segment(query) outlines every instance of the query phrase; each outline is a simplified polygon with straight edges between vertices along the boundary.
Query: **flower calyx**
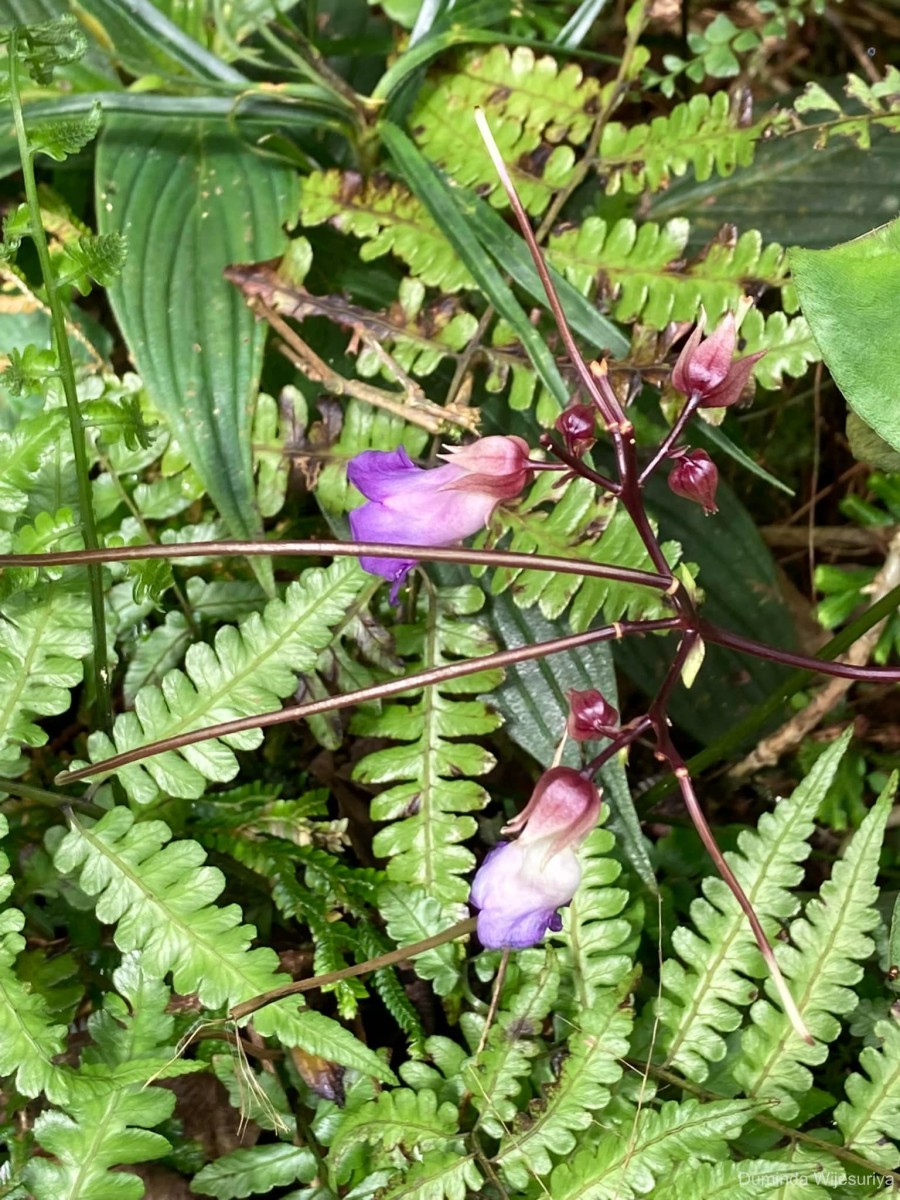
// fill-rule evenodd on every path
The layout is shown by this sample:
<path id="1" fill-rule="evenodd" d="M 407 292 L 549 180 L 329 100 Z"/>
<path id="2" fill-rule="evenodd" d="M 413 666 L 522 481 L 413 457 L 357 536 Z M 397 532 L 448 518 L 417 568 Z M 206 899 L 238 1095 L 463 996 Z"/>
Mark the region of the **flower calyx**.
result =
<path id="1" fill-rule="evenodd" d="M 595 407 L 585 404 L 573 404 L 564 410 L 556 420 L 555 429 L 562 435 L 567 451 L 572 457 L 580 458 L 591 448 L 596 440 L 596 421 L 597 411 Z"/>
<path id="2" fill-rule="evenodd" d="M 718 510 L 715 500 L 718 484 L 718 469 L 706 451 L 681 449 L 671 455 L 676 461 L 668 477 L 668 486 L 674 494 L 701 505 L 707 515 L 715 514 Z"/>
<path id="3" fill-rule="evenodd" d="M 618 731 L 619 713 L 597 689 L 578 691 L 573 689 L 566 692 L 569 703 L 569 712 L 567 720 L 567 731 L 570 737 L 578 741 L 586 741 L 615 736 Z"/>
<path id="4" fill-rule="evenodd" d="M 766 351 L 759 351 L 736 360 L 734 356 L 737 344 L 737 328 L 734 313 L 727 312 L 714 331 L 702 340 L 705 324 L 705 314 L 701 312 L 701 317 L 680 354 L 672 373 L 672 385 L 697 406 L 703 408 L 722 408 L 731 406 L 738 401 L 749 380 L 754 365 Z"/>

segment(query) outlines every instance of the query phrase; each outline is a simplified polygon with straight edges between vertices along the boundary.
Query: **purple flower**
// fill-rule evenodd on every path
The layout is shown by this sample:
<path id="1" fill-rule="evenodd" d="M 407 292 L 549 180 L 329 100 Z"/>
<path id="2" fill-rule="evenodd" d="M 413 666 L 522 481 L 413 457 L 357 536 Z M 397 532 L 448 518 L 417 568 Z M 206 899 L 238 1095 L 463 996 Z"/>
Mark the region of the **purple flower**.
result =
<path id="1" fill-rule="evenodd" d="M 520 949 L 537 944 L 548 930 L 557 931 L 563 926 L 557 909 L 570 903 L 581 879 L 581 868 L 576 851 L 598 820 L 601 796 L 595 785 L 570 767 L 555 767 L 543 773 L 526 807 L 502 832 L 519 834 L 515 841 L 501 843 L 491 851 L 475 875 L 469 901 L 478 910 L 477 931 L 482 945 L 490 949 Z"/>
<path id="2" fill-rule="evenodd" d="M 763 355 L 763 350 L 734 361 L 737 338 L 734 314 L 728 311 L 714 331 L 701 342 L 706 316 L 702 317 L 681 352 L 672 373 L 672 385 L 699 404 L 703 408 L 727 407 L 737 402 L 748 381 L 754 365 Z"/>
<path id="3" fill-rule="evenodd" d="M 490 436 L 463 447 L 449 448 L 444 466 L 426 470 L 415 465 L 402 447 L 390 452 L 365 451 L 348 463 L 348 479 L 369 501 L 349 514 L 353 540 L 419 546 L 450 546 L 484 527 L 499 502 L 516 497 L 531 479 L 527 443 L 519 437 Z M 392 601 L 415 560 L 361 556 L 360 562 L 365 571 L 386 577 L 393 583 Z"/>

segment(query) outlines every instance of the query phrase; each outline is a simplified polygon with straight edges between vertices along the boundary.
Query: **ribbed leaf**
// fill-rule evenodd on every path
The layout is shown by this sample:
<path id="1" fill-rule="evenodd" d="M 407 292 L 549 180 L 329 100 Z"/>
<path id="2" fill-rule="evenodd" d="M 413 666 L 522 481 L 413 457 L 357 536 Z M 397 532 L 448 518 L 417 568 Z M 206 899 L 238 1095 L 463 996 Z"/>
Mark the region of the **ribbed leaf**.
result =
<path id="1" fill-rule="evenodd" d="M 174 670 L 165 676 L 160 687 L 148 684 L 135 695 L 135 710 L 118 715 L 111 739 L 98 731 L 87 742 L 93 761 L 165 737 L 221 721 L 277 709 L 281 700 L 295 691 L 297 674 L 313 667 L 319 654 L 331 642 L 331 627 L 340 621 L 367 579 L 354 560 L 347 559 L 324 570 L 308 570 L 288 588 L 284 600 L 271 600 L 262 613 L 253 613 L 238 626 L 221 626 L 212 645 L 197 642 L 186 652 L 185 671 Z M 238 772 L 233 749 L 253 749 L 263 738 L 258 729 L 219 740 L 211 740 L 119 769 L 118 778 L 136 803 L 151 803 L 162 790 L 172 796 L 197 797 L 203 794 L 208 780 L 228 781 Z"/>
<path id="2" fill-rule="evenodd" d="M 869 935 L 880 919 L 874 906 L 878 893 L 875 884 L 884 829 L 897 779 L 892 781 L 854 836 L 844 858 L 835 864 L 832 876 L 790 928 L 790 943 L 776 943 L 776 953 L 799 1010 L 816 1042 L 811 1046 L 801 1040 L 784 1014 L 767 999 L 759 999 L 750 1011 L 754 1024 L 743 1033 L 740 1054 L 731 1071 L 744 1093 L 759 1098 L 778 1098 L 776 1113 L 780 1119 L 789 1119 L 799 1110 L 798 1097 L 809 1089 L 813 1079 L 807 1066 L 823 1062 L 828 1054 L 827 1045 L 841 1032 L 838 1017 L 853 1012 L 859 1000 L 852 988 L 863 975 L 859 960 L 868 957 L 875 945 Z M 766 992 L 774 994 L 767 981 Z"/>
<path id="3" fill-rule="evenodd" d="M 329 1166 L 337 1183 L 347 1181 L 346 1160 L 362 1142 L 374 1146 L 374 1162 L 378 1162 L 384 1152 L 400 1147 L 406 1155 L 418 1154 L 433 1148 L 449 1148 L 449 1144 L 458 1140 L 458 1150 L 463 1146 L 458 1131 L 459 1115 L 455 1104 L 439 1103 L 434 1092 L 426 1089 L 418 1091 L 400 1088 L 383 1092 L 370 1102 L 342 1117 L 330 1147 Z"/>
<path id="4" fill-rule="evenodd" d="M 726 1054 L 725 1034 L 739 1027 L 744 1011 L 758 993 L 757 979 L 765 971 L 746 918 L 723 879 L 708 876 L 702 884 L 703 896 L 691 903 L 690 916 L 698 932 L 683 924 L 673 931 L 674 955 L 664 962 L 661 977 L 662 994 L 656 1009 L 660 1024 L 655 1036 L 655 1052 L 689 1078 L 701 1084 L 708 1076 L 710 1063 L 720 1061 Z M 796 912 L 799 902 L 789 889 L 801 882 L 814 817 L 831 784 L 849 742 L 850 730 L 824 752 L 790 799 L 780 801 L 773 813 L 761 816 L 757 832 L 746 830 L 739 835 L 738 849 L 725 856 L 770 937 Z"/>
<path id="5" fill-rule="evenodd" d="M 483 672 L 425 690 L 413 704 L 390 703 L 381 713 L 359 712 L 352 720 L 351 731 L 363 736 L 386 737 L 401 744 L 372 752 L 354 766 L 354 778 L 367 784 L 392 784 L 372 800 L 371 815 L 374 820 L 393 822 L 376 834 L 373 845 L 375 854 L 391 858 L 387 870 L 389 879 L 419 886 L 442 904 L 448 924 L 459 918 L 469 887 L 459 876 L 472 870 L 474 856 L 459 844 L 475 833 L 475 819 L 469 814 L 483 808 L 489 799 L 485 790 L 471 779 L 485 774 L 494 766 L 494 757 L 480 745 L 459 739 L 479 737 L 496 729 L 501 719 L 481 701 L 456 699 L 461 694 L 492 691 L 502 677 L 498 671 Z M 417 668 L 435 667 L 459 657 L 476 657 L 494 648 L 485 626 L 466 619 L 480 609 L 484 600 L 480 589 L 471 585 L 424 594 L 420 612 L 422 627 L 406 627 L 398 632 Z"/>
<path id="6" fill-rule="evenodd" d="M 220 871 L 204 865 L 205 851 L 196 841 L 170 841 L 170 829 L 160 821 L 135 822 L 129 810 L 118 806 L 90 828 L 75 823 L 55 852 L 56 869 L 77 876 L 82 890 L 95 897 L 98 920 L 116 926 L 115 941 L 122 951 L 141 950 L 143 968 L 150 977 L 161 978 L 171 972 L 175 989 L 184 994 L 196 992 L 203 1005 L 213 1009 L 232 1005 L 285 983 L 275 951 L 265 947 L 248 949 L 256 931 L 251 926 L 241 925 L 242 915 L 236 904 L 221 908 L 214 903 L 226 883 Z M 276 1035 L 285 1043 L 390 1081 L 395 1077 L 379 1058 L 336 1022 L 313 1010 L 298 1011 L 296 1002 L 284 1001 L 266 1007 L 254 1016 L 254 1026 L 263 1036 Z"/>
<path id="7" fill-rule="evenodd" d="M 143 381 L 235 537 L 253 537 L 260 528 L 253 487 L 250 434 L 265 331 L 221 273 L 229 263 L 276 256 L 286 245 L 282 229 L 296 207 L 296 176 L 253 151 L 232 132 L 227 122 L 184 120 L 175 127 L 121 115 L 109 117 L 98 145 L 96 174 L 97 208 L 101 232 L 123 232 L 128 240 L 128 257 L 122 274 L 109 292 L 115 315 Z"/>
<path id="8" fill-rule="evenodd" d="M 277 1187 L 285 1187 L 296 1182 L 310 1182 L 316 1175 L 317 1163 L 312 1151 L 306 1147 L 282 1143 L 235 1149 L 207 1164 L 191 1180 L 191 1192 L 212 1196 L 219 1200 L 237 1200 L 248 1197 L 256 1197 Z"/>

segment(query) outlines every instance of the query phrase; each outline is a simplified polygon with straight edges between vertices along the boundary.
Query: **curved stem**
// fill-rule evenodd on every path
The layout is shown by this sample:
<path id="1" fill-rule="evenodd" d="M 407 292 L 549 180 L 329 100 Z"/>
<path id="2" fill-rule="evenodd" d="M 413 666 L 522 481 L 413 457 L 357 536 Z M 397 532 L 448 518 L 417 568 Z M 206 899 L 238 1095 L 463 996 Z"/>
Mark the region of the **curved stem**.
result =
<path id="1" fill-rule="evenodd" d="M 700 632 L 705 639 L 721 646 L 765 660 L 844 679 L 873 683 L 900 682 L 900 667 L 855 666 L 847 663 L 825 661 L 819 658 L 782 650 L 732 632 L 704 620 L 700 625 Z"/>
<path id="2" fill-rule="evenodd" d="M 660 464 L 679 437 L 699 406 L 699 398 L 691 398 L 687 400 L 681 412 L 675 422 L 658 447 L 652 458 L 640 474 L 639 482 L 642 487 Z"/>
<path id="3" fill-rule="evenodd" d="M 493 550 L 412 546 L 396 544 L 325 540 L 264 542 L 257 541 L 221 540 L 170 545 L 156 544 L 34 554 L 0 554 L 0 567 L 83 566 L 87 564 L 108 563 L 141 560 L 190 558 L 203 556 L 344 557 L 406 558 L 421 562 L 445 562 L 484 566 L 534 570 L 601 578 L 665 591 L 670 585 L 671 575 L 662 578 L 651 572 L 594 563 L 587 560 Z"/>
<path id="4" fill-rule="evenodd" d="M 368 701 L 380 700 L 415 689 L 438 684 L 491 668 L 502 667 L 631 635 L 670 631 L 680 626 L 679 617 L 616 623 L 604 627 L 445 665 L 327 698 L 289 707 L 273 712 L 249 716 L 186 732 L 145 745 L 73 771 L 59 773 L 54 782 L 59 785 L 71 783 L 81 779 L 98 777 L 135 762 L 204 741 L 254 729 L 261 729 L 344 708 Z"/>
<path id="5" fill-rule="evenodd" d="M 8 45 L 9 89 L 29 216 L 29 230 L 38 258 L 51 320 L 52 338 L 58 359 L 60 380 L 63 390 L 74 456 L 79 511 L 85 542 L 90 551 L 100 545 L 94 513 L 88 454 L 65 315 L 43 225 L 33 160 L 23 116 L 19 83 L 18 30 L 13 27 Z M 109 733 L 113 719 L 109 676 L 103 576 L 99 566 L 92 564 L 88 570 L 88 584 L 92 617 L 93 669 L 97 705 L 101 726 Z"/>

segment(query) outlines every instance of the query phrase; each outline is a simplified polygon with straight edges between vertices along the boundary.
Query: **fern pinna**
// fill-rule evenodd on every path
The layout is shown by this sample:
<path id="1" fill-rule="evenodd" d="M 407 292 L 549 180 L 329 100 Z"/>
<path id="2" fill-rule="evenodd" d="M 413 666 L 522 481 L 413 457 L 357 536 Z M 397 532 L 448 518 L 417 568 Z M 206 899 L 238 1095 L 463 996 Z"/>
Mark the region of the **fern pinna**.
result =
<path id="1" fill-rule="evenodd" d="M 807 26 L 853 45 L 872 15 L 800 0 L 689 20 L 686 43 L 660 6 L 418 4 L 193 6 L 84 0 L 82 18 L 0 30 L 6 175 L 21 164 L 24 202 L 5 211 L 0 256 L 0 1079 L 0 1198 L 127 1200 L 181 1190 L 225 1200 L 469 1200 L 867 1197 L 881 1193 L 900 1164 L 900 1090 L 893 754 L 853 739 L 900 670 L 832 660 L 897 606 L 893 561 L 863 569 L 876 599 L 836 586 L 848 628 L 817 659 L 794 651 L 772 556 L 755 575 L 739 526 L 763 482 L 801 491 L 807 368 L 831 359 L 785 242 L 760 221 L 711 233 L 708 220 L 766 153 L 789 175 L 794 146 L 851 152 L 860 177 L 900 125 L 898 75 L 857 52 L 842 93 L 816 80 Z M 710 702 L 752 734 L 811 695 L 813 670 L 866 686 L 798 762 L 733 795 L 719 773 L 700 784 L 676 701 L 693 708 L 691 731 L 712 765 L 741 749 L 704 736 Z M 763 593 L 787 630 L 777 647 L 755 641 L 740 622 Z M 865 525 L 871 559 L 885 515 L 854 492 L 844 507 Z M 635 682 L 617 695 L 613 657 L 637 638 Z M 758 663 L 798 670 L 774 700 L 752 706 L 773 684 Z M 732 504 L 723 503 L 724 453 L 743 471 Z M 194 1082 L 203 1082 L 205 1136 L 193 1135 Z M 658 797 L 676 787 L 698 833 Z M 817 438 L 833 413 L 816 377 Z M 767 97 L 760 82 L 783 59 L 785 80 Z M 689 505 L 704 509 L 701 566 Z"/>

